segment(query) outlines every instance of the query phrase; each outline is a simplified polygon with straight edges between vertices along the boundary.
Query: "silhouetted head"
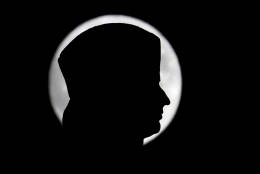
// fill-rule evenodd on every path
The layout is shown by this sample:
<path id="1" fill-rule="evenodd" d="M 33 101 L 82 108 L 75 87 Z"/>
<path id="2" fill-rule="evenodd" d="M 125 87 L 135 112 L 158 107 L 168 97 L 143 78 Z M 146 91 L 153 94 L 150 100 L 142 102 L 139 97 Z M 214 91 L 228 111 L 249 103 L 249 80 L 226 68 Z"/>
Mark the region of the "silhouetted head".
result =
<path id="1" fill-rule="evenodd" d="M 67 85 L 70 100 L 63 116 L 63 126 L 79 138 L 96 142 L 113 142 L 128 143 L 131 141 L 137 141 L 142 144 L 142 140 L 146 137 L 150 136 L 160 130 L 160 125 L 159 121 L 162 117 L 163 110 L 163 106 L 169 104 L 169 100 L 159 85 L 160 79 L 160 39 L 153 34 L 133 25 L 123 24 L 107 24 L 95 27 L 84 32 L 74 39 L 62 52 L 58 61 Z"/>

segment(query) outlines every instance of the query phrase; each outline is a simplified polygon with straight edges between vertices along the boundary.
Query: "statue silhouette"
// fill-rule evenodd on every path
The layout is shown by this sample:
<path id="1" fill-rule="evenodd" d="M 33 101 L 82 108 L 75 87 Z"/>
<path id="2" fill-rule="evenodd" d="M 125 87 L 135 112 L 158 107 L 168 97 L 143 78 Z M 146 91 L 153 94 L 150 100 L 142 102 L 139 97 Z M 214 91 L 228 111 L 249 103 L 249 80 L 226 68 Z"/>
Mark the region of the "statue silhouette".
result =
<path id="1" fill-rule="evenodd" d="M 154 134 L 159 132 L 160 128 L 159 120 L 162 118 L 163 106 L 170 103 L 169 99 L 159 85 L 160 79 L 160 39 L 153 34 L 136 26 L 125 24 L 104 24 L 90 29 L 77 36 L 62 52 L 58 60 L 59 65 L 66 82 L 70 99 L 69 103 L 64 112 L 62 123 L 65 131 L 65 141 L 67 148 L 79 154 L 87 154 L 92 151 L 98 156 L 102 156 L 119 154 L 124 155 L 139 152 L 143 145 L 143 139 Z"/>

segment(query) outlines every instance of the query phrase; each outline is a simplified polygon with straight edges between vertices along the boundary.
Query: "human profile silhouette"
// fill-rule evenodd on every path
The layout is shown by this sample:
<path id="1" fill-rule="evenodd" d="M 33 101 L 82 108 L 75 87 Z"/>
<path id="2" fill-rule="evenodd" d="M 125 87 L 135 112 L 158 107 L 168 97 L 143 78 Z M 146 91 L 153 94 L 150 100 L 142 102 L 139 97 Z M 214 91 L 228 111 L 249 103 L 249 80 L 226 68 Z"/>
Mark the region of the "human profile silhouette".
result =
<path id="1" fill-rule="evenodd" d="M 143 139 L 159 132 L 160 128 L 159 120 L 162 118 L 163 109 L 164 105 L 168 105 L 170 102 L 164 91 L 159 87 L 160 77 L 160 39 L 153 34 L 143 29 L 133 25 L 116 23 L 117 24 L 105 24 L 91 28 L 82 33 L 73 40 L 61 53 L 58 62 L 66 83 L 70 100 L 64 112 L 62 122 L 65 134 L 66 141 L 71 148 L 83 151 L 94 151 L 101 154 L 112 153 L 133 153 L 141 149 L 143 145 Z"/>

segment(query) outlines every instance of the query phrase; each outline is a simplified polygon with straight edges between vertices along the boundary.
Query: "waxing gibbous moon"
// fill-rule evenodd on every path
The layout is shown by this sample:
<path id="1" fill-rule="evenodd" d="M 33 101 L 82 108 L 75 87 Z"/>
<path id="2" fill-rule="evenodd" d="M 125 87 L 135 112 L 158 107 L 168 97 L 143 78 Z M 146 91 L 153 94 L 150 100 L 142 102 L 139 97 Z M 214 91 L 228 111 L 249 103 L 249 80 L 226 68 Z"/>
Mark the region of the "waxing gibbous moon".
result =
<path id="1" fill-rule="evenodd" d="M 176 54 L 174 50 L 170 44 L 164 36 L 155 28 L 151 25 L 139 19 L 133 17 L 121 15 L 105 15 L 87 21 L 83 23 L 70 32 L 60 44 L 57 49 L 55 53 L 50 66 L 49 75 L 49 94 L 51 103 L 55 113 L 60 121 L 62 121 L 63 113 L 69 101 L 68 93 L 65 81 L 58 64 L 57 60 L 65 47 L 76 37 L 83 32 L 95 26 L 110 23 L 120 23 L 131 24 L 137 26 L 146 30 L 154 34 L 160 38 L 161 42 L 161 57 L 160 74 L 161 80 L 159 84 L 163 90 L 164 90 L 171 102 L 170 105 L 164 106 L 163 110 L 164 110 L 161 121 L 160 119 L 161 128 L 160 132 L 144 139 L 144 145 L 150 142 L 156 138 L 166 129 L 173 119 L 175 115 L 180 102 L 182 86 L 182 80 L 181 71 L 178 59 Z"/>

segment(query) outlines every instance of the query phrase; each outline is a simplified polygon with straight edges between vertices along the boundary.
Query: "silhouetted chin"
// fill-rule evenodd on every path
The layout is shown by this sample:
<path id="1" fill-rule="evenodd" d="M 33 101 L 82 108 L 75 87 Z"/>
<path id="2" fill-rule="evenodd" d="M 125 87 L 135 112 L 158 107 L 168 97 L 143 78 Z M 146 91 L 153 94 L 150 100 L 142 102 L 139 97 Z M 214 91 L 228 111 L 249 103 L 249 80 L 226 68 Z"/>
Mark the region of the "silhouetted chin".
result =
<path id="1" fill-rule="evenodd" d="M 160 122 L 158 121 L 156 121 L 154 122 L 149 125 L 147 125 L 147 128 L 144 134 L 144 138 L 146 138 L 153 135 L 154 134 L 160 133 L 159 132 L 161 128 Z"/>

